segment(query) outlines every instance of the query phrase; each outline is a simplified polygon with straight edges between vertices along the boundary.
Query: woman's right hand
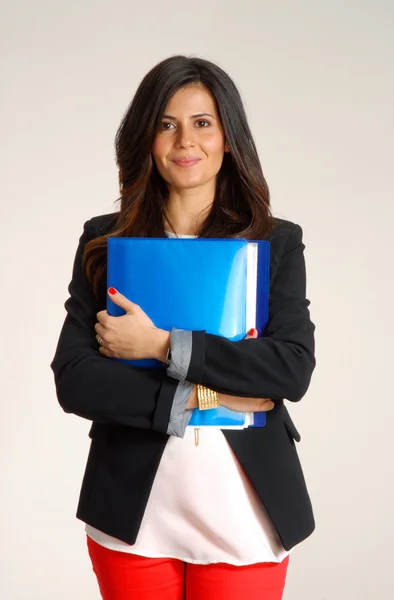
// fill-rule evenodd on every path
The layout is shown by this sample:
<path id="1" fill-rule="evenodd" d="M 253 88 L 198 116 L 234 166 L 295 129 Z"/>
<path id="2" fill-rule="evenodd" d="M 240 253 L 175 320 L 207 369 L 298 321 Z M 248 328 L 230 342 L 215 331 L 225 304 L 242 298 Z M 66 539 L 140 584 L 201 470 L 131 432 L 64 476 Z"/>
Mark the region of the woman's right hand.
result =
<path id="1" fill-rule="evenodd" d="M 263 398 L 251 398 L 234 396 L 221 393 L 219 393 L 219 404 L 231 410 L 238 412 L 264 412 L 272 410 L 275 405 L 271 399 Z M 185 408 L 190 409 L 198 407 L 197 394 L 197 386 L 194 386 L 192 394 Z M 247 333 L 245 339 L 257 338 L 257 331 L 255 328 L 252 334 Z"/>
<path id="2" fill-rule="evenodd" d="M 219 404 L 234 411 L 243 412 L 265 412 L 273 409 L 275 405 L 271 399 L 263 398 L 249 398 L 233 396 L 219 393 Z M 245 339 L 257 338 L 257 331 L 255 328 L 252 334 L 247 333 Z"/>
<path id="3" fill-rule="evenodd" d="M 275 406 L 273 401 L 269 399 L 261 398 L 249 398 L 232 396 L 220 393 L 219 394 L 219 404 L 231 410 L 238 412 L 263 412 L 272 410 Z"/>

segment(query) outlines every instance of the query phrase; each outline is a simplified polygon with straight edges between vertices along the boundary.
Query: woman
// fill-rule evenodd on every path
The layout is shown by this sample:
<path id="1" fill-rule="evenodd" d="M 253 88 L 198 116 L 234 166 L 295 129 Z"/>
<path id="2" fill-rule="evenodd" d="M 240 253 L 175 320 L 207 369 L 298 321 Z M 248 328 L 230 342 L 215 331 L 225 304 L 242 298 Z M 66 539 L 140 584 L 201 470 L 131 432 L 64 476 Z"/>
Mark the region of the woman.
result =
<path id="1" fill-rule="evenodd" d="M 64 410 L 93 421 L 90 433 L 92 440 L 76 516 L 85 522 L 89 553 L 104 600 L 192 600 L 253 599 L 279 600 L 282 596 L 290 550 L 314 531 L 313 514 L 294 442 L 300 439 L 282 400 L 299 401 L 307 391 L 314 366 L 314 326 L 309 316 L 301 226 L 271 216 L 268 190 L 238 91 L 229 76 L 217 66 L 205 60 L 178 56 L 160 62 L 143 79 L 115 137 L 121 191 L 120 212 L 91 218 L 85 225 L 76 255 L 66 308 L 67 314 L 52 364 L 58 399 Z M 106 242 L 108 235 L 157 237 L 172 236 L 229 237 L 270 240 L 271 248 L 269 324 L 260 338 L 253 329 L 247 339 L 236 342 L 201 331 L 158 330 L 143 310 L 106 284 Z M 197 401 L 197 383 L 225 406 L 236 410 L 267 411 L 267 423 L 262 429 L 204 431 L 197 447 L 188 421 Z M 163 361 L 164 370 L 143 370 L 109 358 L 137 359 L 154 358 Z M 107 295 L 127 312 L 121 317 L 110 317 L 105 310 Z"/>

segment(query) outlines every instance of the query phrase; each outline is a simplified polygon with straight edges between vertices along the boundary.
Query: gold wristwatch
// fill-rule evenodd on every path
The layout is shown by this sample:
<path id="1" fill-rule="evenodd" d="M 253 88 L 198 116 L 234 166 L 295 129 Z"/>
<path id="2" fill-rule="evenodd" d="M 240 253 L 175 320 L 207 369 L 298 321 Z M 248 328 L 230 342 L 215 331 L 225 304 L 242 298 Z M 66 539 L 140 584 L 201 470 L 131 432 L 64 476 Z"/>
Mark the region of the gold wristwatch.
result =
<path id="1" fill-rule="evenodd" d="M 218 396 L 218 392 L 217 392 L 199 384 L 197 384 L 197 390 L 198 406 L 199 410 L 204 410 L 218 408 L 219 406 Z"/>
<path id="2" fill-rule="evenodd" d="M 219 396 L 217 392 L 199 384 L 197 384 L 197 394 L 198 406 L 199 410 L 203 410 L 214 409 L 219 407 L 219 403 L 218 398 Z M 199 444 L 199 436 L 200 428 L 194 428 L 194 433 L 195 445 L 198 446 Z"/>

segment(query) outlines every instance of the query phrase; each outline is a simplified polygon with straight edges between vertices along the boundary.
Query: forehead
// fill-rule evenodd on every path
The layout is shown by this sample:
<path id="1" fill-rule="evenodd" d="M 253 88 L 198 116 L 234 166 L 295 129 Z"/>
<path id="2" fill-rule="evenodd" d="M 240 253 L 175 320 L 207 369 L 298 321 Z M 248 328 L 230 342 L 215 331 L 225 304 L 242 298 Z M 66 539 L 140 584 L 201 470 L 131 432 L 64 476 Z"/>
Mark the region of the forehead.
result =
<path id="1" fill-rule="evenodd" d="M 215 115 L 217 114 L 216 104 L 214 99 L 210 92 L 204 87 L 200 85 L 191 85 L 180 89 L 174 94 L 165 108 L 165 112 L 177 116 L 175 113 L 184 114 L 191 114 L 203 112 L 209 112 Z"/>

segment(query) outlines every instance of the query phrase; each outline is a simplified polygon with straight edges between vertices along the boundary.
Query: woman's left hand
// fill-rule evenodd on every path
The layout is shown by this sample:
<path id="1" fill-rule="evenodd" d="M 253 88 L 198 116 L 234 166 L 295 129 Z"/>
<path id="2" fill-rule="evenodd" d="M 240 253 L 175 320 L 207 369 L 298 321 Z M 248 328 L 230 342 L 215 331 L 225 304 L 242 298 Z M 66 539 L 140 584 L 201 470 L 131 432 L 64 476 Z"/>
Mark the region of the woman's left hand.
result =
<path id="1" fill-rule="evenodd" d="M 96 334 L 96 339 L 102 338 L 99 348 L 100 353 L 107 357 L 129 360 L 137 360 L 147 358 L 156 358 L 160 361 L 165 355 L 165 348 L 169 345 L 170 333 L 156 327 L 140 306 L 132 302 L 120 293 L 109 294 L 112 301 L 126 311 L 126 315 L 111 317 L 105 309 L 96 314 L 98 321 L 95 326 Z"/>

